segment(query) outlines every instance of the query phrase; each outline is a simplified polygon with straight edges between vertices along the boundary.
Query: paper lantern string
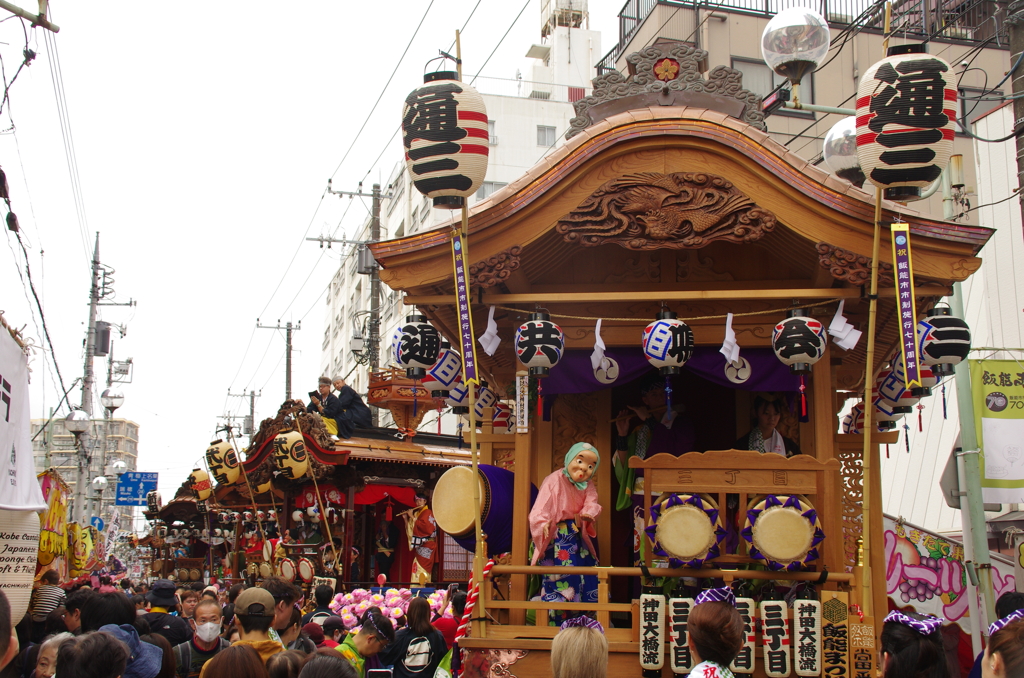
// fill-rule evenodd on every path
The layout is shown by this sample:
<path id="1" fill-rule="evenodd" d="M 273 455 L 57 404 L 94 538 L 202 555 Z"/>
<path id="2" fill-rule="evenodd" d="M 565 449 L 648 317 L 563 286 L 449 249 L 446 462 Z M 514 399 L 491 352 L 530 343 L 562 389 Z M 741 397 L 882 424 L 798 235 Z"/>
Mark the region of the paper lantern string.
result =
<path id="1" fill-rule="evenodd" d="M 920 619 L 907 615 L 895 609 L 887 615 L 883 621 L 886 623 L 893 622 L 907 626 L 924 635 L 929 635 L 937 630 L 945 620 L 942 618 L 929 615 L 925 615 Z"/>
<path id="2" fill-rule="evenodd" d="M 597 620 L 582 614 L 581 616 L 569 619 L 562 623 L 559 630 L 564 630 L 568 628 L 577 627 L 581 627 L 593 629 L 603 634 L 605 633 L 604 627 Z"/>
<path id="3" fill-rule="evenodd" d="M 989 635 L 990 637 L 1009 624 L 1016 621 L 1024 619 L 1024 609 L 1019 609 L 1007 616 L 993 623 L 989 627 Z"/>
<path id="4" fill-rule="evenodd" d="M 766 315 L 775 315 L 793 310 L 825 306 L 842 301 L 839 297 L 811 304 L 801 304 L 781 308 L 739 313 L 732 313 L 733 317 L 742 317 Z M 637 318 L 626 318 L 582 316 L 563 314 L 549 313 L 550 318 L 558 318 L 593 321 L 602 320 L 625 322 L 635 322 Z M 690 317 L 677 319 L 687 322 L 699 320 L 720 319 L 726 318 L 728 314 L 711 315 Z M 520 308 L 508 307 L 495 304 L 495 308 L 523 315 L 524 310 Z"/>

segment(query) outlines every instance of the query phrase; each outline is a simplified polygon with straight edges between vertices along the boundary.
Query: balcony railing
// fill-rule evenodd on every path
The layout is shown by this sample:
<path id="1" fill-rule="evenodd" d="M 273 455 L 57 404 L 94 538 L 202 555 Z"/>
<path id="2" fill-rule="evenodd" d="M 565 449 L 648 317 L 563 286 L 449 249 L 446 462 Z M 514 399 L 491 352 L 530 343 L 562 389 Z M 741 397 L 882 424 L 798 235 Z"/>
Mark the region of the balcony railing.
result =
<path id="1" fill-rule="evenodd" d="M 979 43 L 990 41 L 993 47 L 1007 47 L 1008 41 L 1006 24 L 1007 0 L 897 0 L 892 4 L 891 33 L 923 40 L 927 37 L 935 39 Z M 616 68 L 616 63 L 629 44 L 631 38 L 659 4 L 675 9 L 738 12 L 762 16 L 771 16 L 797 3 L 793 0 L 726 0 L 719 2 L 700 0 L 685 2 L 678 0 L 627 0 L 619 14 L 619 41 L 596 65 L 598 75 Z M 816 0 L 817 8 L 833 27 L 845 27 L 855 23 L 872 32 L 882 32 L 884 19 L 884 2 L 865 0 Z M 637 51 L 642 45 L 636 45 L 630 51 Z M 683 38 L 687 36 L 663 36 Z"/>
<path id="2" fill-rule="evenodd" d="M 572 103 L 592 93 L 592 87 L 578 87 L 567 85 L 530 81 L 519 79 L 508 79 L 469 75 L 463 77 L 466 82 L 473 81 L 473 86 L 482 94 Z"/>

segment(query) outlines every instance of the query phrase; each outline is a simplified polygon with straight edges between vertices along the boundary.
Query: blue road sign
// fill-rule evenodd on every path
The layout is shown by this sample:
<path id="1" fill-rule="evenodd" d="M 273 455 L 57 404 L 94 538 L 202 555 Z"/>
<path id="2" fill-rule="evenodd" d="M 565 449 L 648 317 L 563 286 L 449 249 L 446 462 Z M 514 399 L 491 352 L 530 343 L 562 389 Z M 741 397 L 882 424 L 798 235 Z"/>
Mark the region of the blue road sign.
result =
<path id="1" fill-rule="evenodd" d="M 122 506 L 147 506 L 146 497 L 149 492 L 157 490 L 158 473 L 128 472 L 121 475 L 118 480 L 115 505 Z"/>
<path id="2" fill-rule="evenodd" d="M 103 532 L 104 527 L 104 523 L 103 519 L 98 516 L 93 516 L 90 520 L 91 525 L 97 529 L 97 531 Z"/>

